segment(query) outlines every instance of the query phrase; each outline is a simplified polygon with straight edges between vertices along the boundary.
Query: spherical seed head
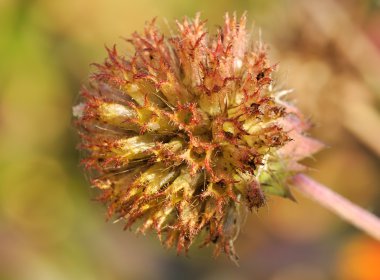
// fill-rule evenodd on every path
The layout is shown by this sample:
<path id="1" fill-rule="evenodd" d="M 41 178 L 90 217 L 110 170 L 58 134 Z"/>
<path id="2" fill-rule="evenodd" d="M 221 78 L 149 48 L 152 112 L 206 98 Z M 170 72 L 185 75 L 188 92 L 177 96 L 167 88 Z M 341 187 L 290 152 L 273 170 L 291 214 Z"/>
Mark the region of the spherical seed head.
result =
<path id="1" fill-rule="evenodd" d="M 82 90 L 82 101 L 73 109 L 81 141 L 80 147 L 86 154 L 83 163 L 90 172 L 93 185 L 101 191 L 99 199 L 108 205 L 108 214 L 125 220 L 127 229 L 136 223 L 138 231 L 144 233 L 150 229 L 154 229 L 164 244 L 177 247 L 178 252 L 186 251 L 198 235 L 204 244 L 215 243 L 215 254 L 224 251 L 235 261 L 236 256 L 233 246 L 245 210 L 256 210 L 266 204 L 266 197 L 270 194 L 288 196 L 287 178 L 303 167 L 297 161 L 315 152 L 322 146 L 318 142 L 303 135 L 308 125 L 298 110 L 280 99 L 286 91 L 273 91 L 271 75 L 275 67 L 268 62 L 266 49 L 261 42 L 253 42 L 246 30 L 246 15 L 238 19 L 227 14 L 223 25 L 214 35 L 207 33 L 205 21 L 201 21 L 198 14 L 193 20 L 187 19 L 177 23 L 177 32 L 167 38 L 156 28 L 154 20 L 147 24 L 143 34 L 134 33 L 128 41 L 135 49 L 134 54 L 120 55 L 114 47 L 108 50 L 108 57 L 103 64 L 96 64 L 97 71 L 91 76 L 89 86 Z"/>

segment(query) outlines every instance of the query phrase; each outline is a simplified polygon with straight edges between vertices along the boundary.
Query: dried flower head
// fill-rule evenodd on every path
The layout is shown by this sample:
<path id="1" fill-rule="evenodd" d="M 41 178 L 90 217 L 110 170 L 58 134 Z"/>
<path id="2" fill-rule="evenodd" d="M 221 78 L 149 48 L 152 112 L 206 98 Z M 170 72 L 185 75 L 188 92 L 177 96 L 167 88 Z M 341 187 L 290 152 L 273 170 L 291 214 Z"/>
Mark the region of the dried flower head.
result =
<path id="1" fill-rule="evenodd" d="M 81 91 L 82 102 L 73 108 L 82 142 L 80 148 L 85 151 L 84 165 L 90 172 L 93 185 L 101 191 L 100 200 L 107 204 L 109 216 L 125 219 L 127 229 L 137 222 L 138 231 L 144 233 L 149 229 L 154 229 L 164 244 L 177 247 L 178 252 L 187 251 L 198 235 L 205 245 L 214 242 L 216 254 L 224 250 L 232 259 L 236 259 L 233 243 L 238 234 L 243 215 L 246 210 L 256 210 L 265 205 L 267 195 L 272 194 L 290 197 L 286 184 L 289 176 L 302 167 L 297 161 L 321 148 L 319 143 L 303 135 L 308 125 L 298 110 L 280 99 L 287 91 L 273 91 L 271 75 L 275 67 L 268 62 L 266 48 L 261 42 L 253 42 L 246 28 L 246 15 L 238 19 L 227 14 L 223 26 L 213 35 L 207 32 L 204 21 L 197 15 L 194 20 L 185 19 L 177 24 L 177 32 L 167 38 L 156 28 L 154 20 L 147 25 L 143 34 L 134 33 L 128 41 L 135 49 L 134 54 L 119 55 L 115 47 L 108 49 L 108 57 L 103 64 L 96 64 L 97 71 L 91 76 L 89 86 Z"/>

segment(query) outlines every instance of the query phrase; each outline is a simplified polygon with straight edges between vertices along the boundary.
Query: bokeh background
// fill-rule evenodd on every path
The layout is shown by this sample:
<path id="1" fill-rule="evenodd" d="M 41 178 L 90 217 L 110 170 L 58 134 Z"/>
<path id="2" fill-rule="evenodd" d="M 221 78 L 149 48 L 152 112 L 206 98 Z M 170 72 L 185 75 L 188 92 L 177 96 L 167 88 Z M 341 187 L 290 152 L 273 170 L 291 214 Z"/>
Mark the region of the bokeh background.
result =
<path id="1" fill-rule="evenodd" d="M 71 109 L 81 85 L 87 80 L 91 62 L 102 62 L 105 56 L 104 45 L 124 45 L 123 37 L 128 37 L 134 30 L 142 30 L 145 21 L 156 16 L 161 26 L 185 15 L 192 16 L 199 10 L 208 21 L 211 29 L 220 24 L 225 11 L 248 12 L 249 20 L 255 23 L 255 35 L 261 28 L 263 38 L 269 45 L 273 63 L 280 62 L 277 78 L 279 87 L 295 89 L 292 98 L 314 122 L 313 135 L 326 143 L 328 148 L 306 163 L 312 168 L 309 175 L 380 216 L 380 0 L 347 1 L 329 0 L 296 1 L 234 0 L 205 1 L 195 0 L 108 0 L 61 0 L 0 0 L 0 279 L 194 279 L 347 280 L 380 280 L 380 244 L 317 205 L 295 193 L 298 203 L 271 197 L 267 207 L 249 217 L 236 244 L 241 259 L 239 268 L 222 256 L 213 261 L 211 250 L 194 248 L 187 257 L 177 257 L 174 251 L 165 251 L 154 236 L 136 236 L 131 232 L 123 232 L 121 224 L 105 223 L 104 206 L 91 201 L 93 195 L 78 164 L 77 137 L 72 126 Z"/>

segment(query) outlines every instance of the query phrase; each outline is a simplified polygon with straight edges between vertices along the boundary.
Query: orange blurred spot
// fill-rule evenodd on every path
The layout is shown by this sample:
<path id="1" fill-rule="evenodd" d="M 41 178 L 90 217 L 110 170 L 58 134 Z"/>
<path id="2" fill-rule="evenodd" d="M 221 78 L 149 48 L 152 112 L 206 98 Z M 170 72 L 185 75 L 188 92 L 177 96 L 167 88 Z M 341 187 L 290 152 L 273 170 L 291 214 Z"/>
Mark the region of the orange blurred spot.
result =
<path id="1" fill-rule="evenodd" d="M 374 240 L 366 237 L 361 236 L 353 239 L 346 243 L 343 248 L 340 255 L 338 256 L 337 271 L 338 275 L 338 279 L 347 280 L 380 280 L 380 242 Z"/>

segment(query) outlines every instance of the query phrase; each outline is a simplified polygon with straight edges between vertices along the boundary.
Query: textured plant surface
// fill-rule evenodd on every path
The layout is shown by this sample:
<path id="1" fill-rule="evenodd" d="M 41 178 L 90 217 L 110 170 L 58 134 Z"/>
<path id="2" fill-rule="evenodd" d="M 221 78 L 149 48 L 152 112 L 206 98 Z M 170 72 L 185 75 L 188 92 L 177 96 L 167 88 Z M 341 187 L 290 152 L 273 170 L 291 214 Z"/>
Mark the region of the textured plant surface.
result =
<path id="1" fill-rule="evenodd" d="M 178 251 L 187 251 L 198 235 L 204 245 L 214 242 L 216 254 L 224 250 L 232 259 L 236 259 L 233 243 L 237 236 L 246 210 L 256 210 L 265 205 L 267 195 L 289 196 L 287 183 L 291 175 L 303 168 L 297 161 L 318 150 L 322 145 L 302 134 L 309 126 L 297 110 L 280 99 L 287 92 L 274 90 L 271 77 L 274 67 L 268 62 L 266 48 L 261 42 L 254 42 L 246 30 L 246 17 L 237 18 L 226 15 L 224 23 L 214 35 L 207 32 L 204 22 L 197 15 L 194 20 L 186 19 L 177 23 L 177 31 L 167 38 L 155 27 L 154 21 L 147 24 L 143 34 L 134 33 L 128 41 L 134 48 L 134 53 L 120 55 L 115 47 L 108 50 L 108 57 L 103 64 L 96 64 L 97 71 L 92 75 L 88 86 L 81 91 L 82 101 L 73 109 L 82 142 L 80 147 L 85 153 L 84 164 L 89 171 L 93 185 L 100 190 L 99 200 L 107 204 L 109 216 L 124 219 L 128 228 L 135 224 L 138 231 L 143 233 L 152 228 L 167 247 L 176 246 Z"/>

